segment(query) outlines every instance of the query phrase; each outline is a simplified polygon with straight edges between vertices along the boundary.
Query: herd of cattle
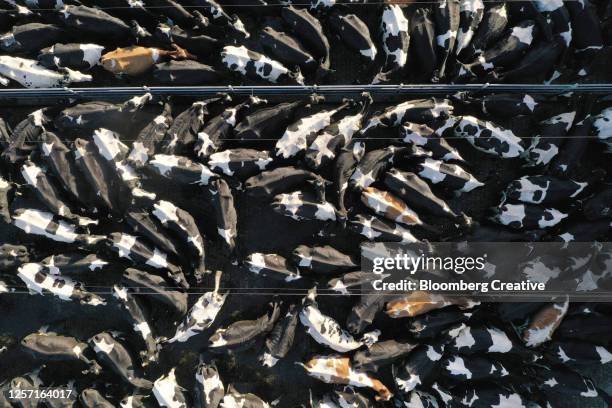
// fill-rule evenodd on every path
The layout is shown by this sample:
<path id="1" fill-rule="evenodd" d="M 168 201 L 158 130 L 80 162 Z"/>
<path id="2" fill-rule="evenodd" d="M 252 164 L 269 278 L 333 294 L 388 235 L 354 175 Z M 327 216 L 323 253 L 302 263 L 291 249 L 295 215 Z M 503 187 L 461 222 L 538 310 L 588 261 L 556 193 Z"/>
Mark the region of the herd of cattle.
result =
<path id="1" fill-rule="evenodd" d="M 360 242 L 475 241 L 609 241 L 612 221 L 609 154 L 612 140 L 612 110 L 607 99 L 569 94 L 546 98 L 527 94 L 456 95 L 380 105 L 367 95 L 333 104 L 318 96 L 278 103 L 253 96 L 239 100 L 223 94 L 187 105 L 146 94 L 121 103 L 97 101 L 50 106 L 0 121 L 0 307 L 4 316 L 0 341 L 0 406 L 167 407 L 438 407 L 442 406 L 513 407 L 605 406 L 609 401 L 609 366 L 612 361 L 612 309 L 605 303 L 571 303 L 562 298 L 550 303 L 481 303 L 473 299 L 422 293 L 392 297 L 377 292 L 357 296 L 361 285 L 381 276 L 360 269 Z M 576 284 L 586 291 L 610 285 L 612 255 L 605 251 L 581 262 L 588 270 Z M 74 388 L 70 398 L 11 399 L 10 389 Z M 51 314 L 31 315 L 41 298 Z"/>
<path id="2" fill-rule="evenodd" d="M 612 40 L 612 4 L 605 0 L 574 1 L 552 0 L 516 1 L 448 0 L 422 2 L 414 0 L 383 3 L 351 2 L 350 8 L 333 0 L 312 0 L 308 2 L 249 0 L 243 1 L 188 0 L 179 2 L 172 0 L 1 0 L 0 5 L 0 83 L 5 86 L 34 88 L 67 86 L 73 84 L 199 85 L 225 83 L 290 84 L 357 83 L 498 82 L 577 82 L 610 80 L 606 62 L 610 60 Z"/>

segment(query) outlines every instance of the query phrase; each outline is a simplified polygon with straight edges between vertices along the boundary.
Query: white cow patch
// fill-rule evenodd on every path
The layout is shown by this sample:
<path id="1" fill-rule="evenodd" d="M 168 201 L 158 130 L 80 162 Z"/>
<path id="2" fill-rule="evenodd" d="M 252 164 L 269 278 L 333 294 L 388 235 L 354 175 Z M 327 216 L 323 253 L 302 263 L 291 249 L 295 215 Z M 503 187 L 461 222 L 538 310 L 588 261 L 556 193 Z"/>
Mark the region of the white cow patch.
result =
<path id="1" fill-rule="evenodd" d="M 472 374 L 470 370 L 465 367 L 465 362 L 460 356 L 456 356 L 452 359 L 447 362 L 446 368 L 449 373 L 454 376 L 465 376 L 467 380 L 472 378 Z"/>
<path id="2" fill-rule="evenodd" d="M 531 25 L 526 27 L 521 27 L 517 26 L 512 29 L 511 35 L 515 37 L 521 42 L 525 44 L 529 45 L 532 43 L 533 39 L 533 29 L 534 27 L 535 26 Z"/>
<path id="3" fill-rule="evenodd" d="M 159 405 L 166 408 L 187 408 L 187 406 L 182 395 L 180 397 L 176 394 L 181 392 L 176 381 L 175 372 L 174 367 L 167 375 L 159 378 L 154 382 L 153 393 Z"/>

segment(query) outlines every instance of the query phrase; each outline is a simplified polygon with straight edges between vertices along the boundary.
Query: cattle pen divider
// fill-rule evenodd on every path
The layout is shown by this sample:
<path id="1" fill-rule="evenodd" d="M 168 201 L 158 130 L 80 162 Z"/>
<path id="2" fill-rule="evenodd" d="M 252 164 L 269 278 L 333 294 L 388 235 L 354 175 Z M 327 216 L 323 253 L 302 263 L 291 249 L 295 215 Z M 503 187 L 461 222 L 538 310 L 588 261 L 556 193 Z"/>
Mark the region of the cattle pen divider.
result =
<path id="1" fill-rule="evenodd" d="M 404 99 L 410 96 L 423 96 L 446 95 L 462 92 L 468 92 L 480 94 L 505 93 L 529 93 L 543 95 L 559 95 L 573 93 L 600 95 L 612 94 L 612 84 L 457 84 L 453 85 L 443 84 L 355 85 L 264 86 L 163 86 L 58 88 L 20 89 L 0 89 L 0 106 L 21 105 L 36 105 L 52 101 L 109 100 L 120 100 L 150 93 L 154 96 L 165 97 L 204 97 L 222 93 L 237 95 L 249 95 L 273 97 L 298 97 L 314 94 L 325 96 L 328 101 L 333 102 L 349 97 L 356 97 L 365 92 L 370 93 L 374 100 L 383 100 Z"/>

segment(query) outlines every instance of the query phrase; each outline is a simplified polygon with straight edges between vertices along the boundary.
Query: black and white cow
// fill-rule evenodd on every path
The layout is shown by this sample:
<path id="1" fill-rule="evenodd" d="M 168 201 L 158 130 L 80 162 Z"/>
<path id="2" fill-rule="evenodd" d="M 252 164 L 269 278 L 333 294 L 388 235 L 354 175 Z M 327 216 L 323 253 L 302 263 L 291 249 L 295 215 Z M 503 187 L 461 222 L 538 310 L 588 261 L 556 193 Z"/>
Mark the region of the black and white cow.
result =
<path id="1" fill-rule="evenodd" d="M 403 172 L 396 169 L 393 169 L 386 173 L 384 180 L 385 185 L 409 205 L 413 207 L 417 210 L 421 210 L 435 216 L 439 216 L 452 219 L 457 219 L 458 215 L 449 207 L 447 203 L 435 195 L 425 181 L 415 174 L 411 172 Z"/>
<path id="2" fill-rule="evenodd" d="M 237 236 L 237 215 L 232 192 L 229 186 L 225 180 L 220 178 L 214 180 L 210 183 L 211 187 L 209 191 L 212 197 L 212 204 L 215 214 L 218 235 L 221 237 L 229 249 L 233 250 L 235 246 L 235 240 Z"/>
<path id="3" fill-rule="evenodd" d="M 449 191 L 454 191 L 457 195 L 465 192 L 469 192 L 484 185 L 472 175 L 456 164 L 448 163 L 428 158 L 426 158 L 414 166 L 415 174 L 435 185 L 439 184 L 445 189 Z"/>
<path id="4" fill-rule="evenodd" d="M 254 320 L 246 320 L 233 322 L 225 328 L 219 328 L 210 337 L 208 341 L 208 347 L 211 352 L 218 353 L 231 352 L 245 350 L 253 346 L 259 337 L 271 331 L 274 325 L 280 316 L 280 309 L 278 304 L 272 304 L 273 308 L 270 314 L 266 314 Z"/>
<path id="5" fill-rule="evenodd" d="M 167 254 L 155 247 L 150 246 L 140 238 L 126 233 L 111 233 L 107 240 L 107 247 L 121 258 L 125 258 L 137 265 L 146 265 L 155 269 L 167 270 L 169 276 L 175 283 L 184 288 L 189 288 L 189 284 L 186 279 L 180 267 L 176 266 L 167 259 Z"/>
<path id="6" fill-rule="evenodd" d="M 505 36 L 498 40 L 496 45 L 482 52 L 475 61 L 467 64 L 459 64 L 459 69 L 453 81 L 459 81 L 470 78 L 481 76 L 499 67 L 508 66 L 518 60 L 533 43 L 538 34 L 538 28 L 535 22 L 530 20 L 525 20 L 506 32 Z"/>
<path id="7" fill-rule="evenodd" d="M 203 12 L 216 23 L 221 23 L 232 30 L 240 37 L 245 38 L 249 38 L 250 36 L 243 23 L 236 15 L 229 15 L 217 1 L 213 0 L 203 0 L 202 2 L 205 6 Z"/>
<path id="8" fill-rule="evenodd" d="M 9 207 L 9 195 L 13 188 L 11 183 L 6 180 L 0 175 L 0 220 L 7 224 L 11 224 L 11 217 Z"/>
<path id="9" fill-rule="evenodd" d="M 511 353 L 517 353 L 521 352 L 521 345 L 512 341 L 508 334 L 499 328 L 492 326 L 466 325 L 452 341 L 447 346 L 447 350 L 452 353 L 465 355 L 489 353 L 498 353 L 502 354 Z"/>
<path id="10" fill-rule="evenodd" d="M 155 35 L 168 45 L 174 47 L 173 43 L 187 50 L 191 53 L 200 55 L 209 53 L 213 50 L 218 50 L 221 44 L 219 39 L 191 30 L 185 30 L 177 25 L 169 26 L 160 22 L 155 29 Z"/>
<path id="11" fill-rule="evenodd" d="M 593 120 L 593 116 L 588 116 L 579 121 L 575 119 L 575 123 L 567 134 L 568 137 L 561 147 L 559 153 L 555 155 L 549 165 L 549 171 L 553 174 L 559 177 L 569 177 L 573 175 L 575 171 L 580 165 L 583 157 L 590 143 Z"/>
<path id="12" fill-rule="evenodd" d="M 310 171 L 291 166 L 279 167 L 275 169 L 262 172 L 247 179 L 245 183 L 245 190 L 250 196 L 261 198 L 272 197 L 281 192 L 294 190 L 294 188 L 306 183 L 317 182 L 320 180 L 320 176 Z"/>
<path id="13" fill-rule="evenodd" d="M 223 398 L 219 407 L 220 408 L 232 408 L 236 407 L 255 408 L 271 408 L 271 406 L 257 395 L 250 393 L 241 393 L 236 390 L 232 385 L 229 385 L 227 392 Z"/>
<path id="14" fill-rule="evenodd" d="M 231 70 L 246 76 L 265 79 L 272 83 L 276 83 L 286 81 L 290 83 L 304 84 L 304 79 L 299 71 L 295 72 L 290 70 L 279 62 L 264 55 L 248 49 L 244 46 L 225 46 L 221 52 L 222 63 Z"/>
<path id="15" fill-rule="evenodd" d="M 211 326 L 225 302 L 227 295 L 219 292 L 221 274 L 218 272 L 215 277 L 215 286 L 214 290 L 205 293 L 197 299 L 183 320 L 178 326 L 175 335 L 167 341 L 170 343 L 177 342 L 185 342 L 191 337 L 196 335 L 202 332 L 206 329 Z"/>
<path id="16" fill-rule="evenodd" d="M 234 137 L 237 139 L 252 139 L 273 138 L 280 137 L 289 125 L 294 122 L 296 117 L 302 117 L 301 113 L 307 108 L 314 104 L 324 101 L 323 97 L 315 95 L 297 101 L 281 103 L 267 108 L 260 109 L 246 116 L 241 122 L 237 124 L 234 130 Z"/>
<path id="17" fill-rule="evenodd" d="M 42 49 L 37 57 L 40 64 L 48 68 L 68 68 L 76 70 L 88 70 L 98 65 L 104 47 L 93 43 L 75 43 L 63 44 L 59 43 L 50 47 Z"/>
<path id="18" fill-rule="evenodd" d="M 168 201 L 161 200 L 153 205 L 152 215 L 158 219 L 162 225 L 169 229 L 182 239 L 183 243 L 189 248 L 193 259 L 192 263 L 196 268 L 199 273 L 203 273 L 205 269 L 205 242 L 192 215 Z"/>
<path id="19" fill-rule="evenodd" d="M 387 340 L 372 344 L 369 348 L 356 352 L 352 358 L 352 365 L 356 370 L 373 372 L 377 372 L 379 368 L 387 366 L 393 363 L 393 362 L 406 356 L 418 346 L 414 344 L 406 342 L 399 342 L 395 340 Z"/>
<path id="20" fill-rule="evenodd" d="M 541 175 L 535 175 L 533 176 L 524 176 L 511 182 L 507 187 L 504 193 L 507 199 L 526 203 L 537 204 L 553 204 L 569 200 L 580 195 L 588 183 L 559 179 L 551 176 Z"/>
<path id="21" fill-rule="evenodd" d="M 178 155 L 187 153 L 197 139 L 197 135 L 205 123 L 205 118 L 208 113 L 208 105 L 213 102 L 217 101 L 221 98 L 215 98 L 207 100 L 194 102 L 191 106 L 176 116 L 172 122 L 160 147 L 159 152 L 163 154 L 172 155 Z M 222 102 L 228 102 L 232 99 L 227 96 Z"/>
<path id="22" fill-rule="evenodd" d="M 425 81 L 431 80 L 438 65 L 437 46 L 435 28 L 435 24 L 432 18 L 432 12 L 430 8 L 421 7 L 415 10 L 411 17 L 409 26 L 410 32 L 410 44 L 420 65 L 421 77 Z"/>
<path id="23" fill-rule="evenodd" d="M 132 144 L 131 150 L 126 160 L 134 168 L 138 169 L 146 165 L 149 160 L 155 153 L 157 147 L 164 137 L 172 123 L 171 108 L 169 104 L 164 104 L 163 111 L 147 124 L 138 134 Z"/>
<path id="24" fill-rule="evenodd" d="M 79 401 L 82 406 L 86 408 L 111 408 L 115 406 L 112 403 L 102 396 L 98 390 L 92 388 L 88 388 L 81 391 L 79 395 Z"/>
<path id="25" fill-rule="evenodd" d="M 337 217 L 337 210 L 329 201 L 321 201 L 301 191 L 296 191 L 291 193 L 285 193 L 275 196 L 271 205 L 274 211 L 280 214 L 291 218 L 297 221 L 307 220 L 330 221 L 336 221 Z"/>
<path id="26" fill-rule="evenodd" d="M 453 113 L 454 108 L 450 101 L 445 99 L 428 98 L 430 99 L 420 99 L 403 102 L 395 106 L 388 107 L 383 111 L 371 117 L 366 124 L 360 131 L 361 135 L 367 133 L 370 129 L 374 129 L 380 127 L 386 128 L 391 127 L 396 127 L 406 122 L 426 123 L 430 123 L 436 120 L 441 120 L 446 119 Z"/>
<path id="27" fill-rule="evenodd" d="M 350 179 L 354 173 L 358 165 L 365 155 L 365 143 L 354 141 L 342 148 L 335 162 L 332 176 L 336 192 L 336 204 L 341 220 L 344 220 L 346 216 L 345 197 L 349 184 Z"/>
<path id="28" fill-rule="evenodd" d="M 95 352 L 97 357 L 103 365 L 116 374 L 124 381 L 137 388 L 144 389 L 150 389 L 154 386 L 150 381 L 143 378 L 138 377 L 134 367 L 134 363 L 130 354 L 127 349 L 108 332 L 103 332 L 95 335 L 88 340 L 89 345 Z"/>
<path id="29" fill-rule="evenodd" d="M 119 134 L 103 128 L 94 131 L 93 142 L 99 154 L 114 171 L 123 184 L 131 191 L 137 189 L 140 185 L 139 176 L 132 167 L 125 161 L 130 150 L 128 146 L 121 142 Z"/>
<path id="30" fill-rule="evenodd" d="M 62 23 L 67 26 L 75 29 L 81 32 L 104 38 L 121 38 L 129 37 L 131 33 L 131 27 L 118 18 L 114 17 L 100 9 L 79 5 L 67 5 L 59 11 L 59 17 Z"/>
<path id="31" fill-rule="evenodd" d="M 84 354 L 88 348 L 87 344 L 82 342 L 76 338 L 72 337 L 59 335 L 52 332 L 39 332 L 33 333 L 26 336 L 21 340 L 20 345 L 26 352 L 44 361 L 80 361 L 86 364 L 89 368 L 90 373 L 100 373 L 100 367 L 95 360 L 88 359 Z"/>
<path id="32" fill-rule="evenodd" d="M 386 276 L 369 272 L 357 271 L 346 273 L 340 277 L 332 279 L 328 282 L 328 286 L 330 289 L 343 295 L 349 295 L 349 289 L 360 289 L 363 285 L 371 283 L 372 281 L 386 277 Z"/>
<path id="33" fill-rule="evenodd" d="M 609 348 L 587 342 L 567 340 L 556 340 L 547 345 L 547 355 L 555 361 L 565 365 L 579 367 L 591 364 L 596 364 L 602 366 L 612 362 L 612 354 Z"/>
<path id="34" fill-rule="evenodd" d="M 10 53 L 28 53 L 35 52 L 55 43 L 62 41 L 63 33 L 61 28 L 52 24 L 44 24 L 33 22 L 20 25 L 14 25 L 9 32 L 0 35 L 0 49 L 5 52 Z"/>
<path id="35" fill-rule="evenodd" d="M 134 127 L 142 117 L 141 115 L 148 102 L 152 99 L 151 93 L 146 93 L 141 96 L 134 97 L 122 103 L 113 103 L 101 101 L 94 101 L 77 104 L 63 109 L 55 118 L 53 122 L 59 133 L 68 132 L 72 132 L 80 136 L 84 133 L 92 133 L 96 130 L 103 128 L 123 135 L 131 132 L 135 132 Z"/>
<path id="36" fill-rule="evenodd" d="M 567 213 L 562 212 L 555 208 L 548 208 L 532 204 L 512 204 L 506 203 L 495 209 L 492 219 L 502 225 L 515 229 L 521 229 L 525 230 L 532 229 L 540 229 L 553 227 L 559 223 L 564 219 L 568 217 Z"/>
<path id="37" fill-rule="evenodd" d="M 567 48 L 562 37 L 557 35 L 550 41 L 542 41 L 537 44 L 526 52 L 525 56 L 516 64 L 510 68 L 503 69 L 503 72 L 494 72 L 493 76 L 498 78 L 504 82 L 519 82 L 523 81 L 525 77 L 535 78 L 544 77 L 551 72 L 562 54 Z"/>
<path id="38" fill-rule="evenodd" d="M 431 312 L 411 318 L 408 329 L 413 336 L 417 338 L 433 338 L 441 332 L 453 326 L 459 325 L 468 321 L 472 316 L 472 312 L 465 312 L 452 308 L 445 308 L 441 309 L 433 310 Z"/>
<path id="39" fill-rule="evenodd" d="M 160 377 L 154 382 L 152 392 L 160 407 L 169 408 L 187 408 L 187 398 L 184 393 L 182 387 L 177 382 L 175 372 L 175 368 L 172 368 L 167 374 Z"/>
<path id="40" fill-rule="evenodd" d="M 468 380 L 475 381 L 487 379 L 488 380 L 502 380 L 510 374 L 503 364 L 490 358 L 482 356 L 472 356 L 466 357 L 455 355 L 445 357 L 441 364 L 443 368 L 442 374 L 447 377 L 457 381 L 464 381 Z"/>
<path id="41" fill-rule="evenodd" d="M 410 40 L 409 22 L 400 6 L 396 4 L 390 4 L 383 7 L 381 18 L 380 29 L 382 36 L 382 42 L 383 48 L 386 58 L 384 68 L 387 72 L 380 72 L 378 79 L 386 79 L 390 73 L 403 70 L 407 63 Z"/>
<path id="42" fill-rule="evenodd" d="M 17 269 L 17 275 L 25 284 L 29 291 L 33 294 L 44 295 L 48 293 L 64 301 L 75 301 L 84 305 L 97 306 L 106 304 L 105 300 L 101 297 L 85 289 L 82 283 L 73 280 L 67 277 L 52 273 L 51 268 L 38 263 L 26 263 Z"/>
<path id="43" fill-rule="evenodd" d="M 219 176 L 213 172 L 206 166 L 200 163 L 195 163 L 186 157 L 180 156 L 160 154 L 155 154 L 148 163 L 148 168 L 153 172 L 161 176 L 183 184 L 194 184 L 202 186 L 206 186 L 210 184 L 212 180 L 216 179 Z"/>
<path id="44" fill-rule="evenodd" d="M 521 115 L 531 115 L 540 116 L 547 106 L 546 99 L 538 95 L 522 94 L 494 93 L 496 94 L 484 95 L 474 100 L 474 104 L 480 104 L 482 112 L 489 115 L 500 116 L 509 118 Z"/>
<path id="45" fill-rule="evenodd" d="M 579 219 L 575 219 L 563 225 L 563 228 L 550 238 L 554 241 L 563 242 L 579 242 L 598 241 L 604 239 L 611 230 L 612 228 L 612 222 L 608 219 L 603 219 L 591 221 L 586 221 Z"/>
<path id="46" fill-rule="evenodd" d="M 197 156 L 206 158 L 218 150 L 223 143 L 223 139 L 229 138 L 233 128 L 235 127 L 238 121 L 242 119 L 244 111 L 260 104 L 268 103 L 266 100 L 252 96 L 245 101 L 235 106 L 226 109 L 218 115 L 207 121 L 202 130 L 197 133 L 198 140 L 195 142 L 194 151 Z"/>
<path id="47" fill-rule="evenodd" d="M 530 146 L 525 153 L 528 166 L 540 166 L 547 165 L 558 153 L 560 148 L 565 141 L 564 137 L 571 128 L 575 118 L 576 112 L 572 111 L 559 114 L 545 120 L 540 123 L 540 135 L 534 137 Z"/>
<path id="48" fill-rule="evenodd" d="M 264 366 L 270 367 L 274 366 L 277 362 L 288 354 L 293 344 L 298 321 L 299 306 L 295 304 L 290 304 L 286 314 L 279 319 L 265 341 L 264 350 L 259 359 Z"/>
<path id="49" fill-rule="evenodd" d="M 483 18 L 485 5 L 482 0 L 460 0 L 460 18 L 459 27 L 457 35 L 455 54 L 460 55 L 464 49 L 466 49 L 472 40 Z"/>
<path id="50" fill-rule="evenodd" d="M 98 150 L 93 142 L 89 142 L 79 138 L 74 141 L 74 147 L 75 161 L 83 176 L 96 192 L 99 199 L 110 212 L 118 214 L 123 212 L 128 203 L 126 199 L 131 193 L 126 184 L 123 184 L 113 169 L 106 164 L 106 159 L 100 155 Z M 127 177 L 135 176 L 131 171 Z"/>
<path id="51" fill-rule="evenodd" d="M 321 312 L 315 299 L 316 295 L 316 290 L 311 290 L 299 314 L 299 318 L 302 325 L 306 328 L 306 332 L 318 343 L 330 348 L 338 352 L 345 353 L 359 348 L 365 345 L 369 346 L 375 343 L 380 334 L 377 330 L 363 335 L 361 339 L 356 339 L 347 331 L 342 328 L 337 321 Z"/>
<path id="52" fill-rule="evenodd" d="M 210 155 L 207 163 L 210 169 L 218 173 L 239 178 L 247 178 L 266 169 L 273 159 L 268 151 L 245 148 L 237 148 L 233 149 L 229 149 Z"/>
<path id="53" fill-rule="evenodd" d="M 41 65 L 35 60 L 4 55 L 0 57 L 0 84 L 5 86 L 9 83 L 8 79 L 14 80 L 26 88 L 49 88 L 66 86 L 72 83 L 87 82 L 92 81 L 92 76 L 67 68 L 63 68 L 58 71 L 48 69 Z"/>
<path id="54" fill-rule="evenodd" d="M 224 386 L 222 382 L 217 368 L 214 363 L 208 364 L 201 361 L 196 368 L 194 394 L 196 403 L 199 407 L 206 408 L 217 408 L 219 405 L 225 394 Z"/>
<path id="55" fill-rule="evenodd" d="M 449 118 L 445 125 L 435 130 L 426 125 L 407 122 L 398 129 L 404 143 L 420 146 L 427 150 L 432 152 L 432 158 L 444 161 L 465 161 L 457 150 L 449 144 L 442 136 L 448 126 L 452 127 L 456 120 L 455 118 Z"/>
<path id="56" fill-rule="evenodd" d="M 515 408 L 526 407 L 527 401 L 518 393 L 514 392 L 495 384 L 487 384 L 481 385 L 477 384 L 461 390 L 460 395 L 452 396 L 453 400 L 457 400 L 464 406 L 483 406 L 491 407 L 498 406 L 517 407 Z"/>
<path id="57" fill-rule="evenodd" d="M 173 60 L 162 62 L 155 64 L 153 76 L 159 83 L 177 86 L 185 86 L 197 84 L 212 84 L 217 83 L 222 78 L 222 74 L 212 66 L 192 60 Z"/>
<path id="58" fill-rule="evenodd" d="M 450 66 L 452 62 L 450 60 L 453 56 L 456 49 L 456 43 L 460 22 L 460 0 L 442 0 L 433 7 L 434 13 L 434 20 L 436 24 L 436 40 L 439 58 L 437 70 L 434 80 L 437 81 L 446 77 L 446 71 Z"/>
<path id="59" fill-rule="evenodd" d="M 571 370 L 560 366 L 552 368 L 541 368 L 537 370 L 538 382 L 538 390 L 553 404 L 560 405 L 566 401 L 569 396 L 576 398 L 578 404 L 583 406 L 592 403 L 594 404 L 605 405 L 605 401 L 609 398 L 604 391 L 600 390 L 591 379 Z"/>
<path id="60" fill-rule="evenodd" d="M 462 61 L 470 61 L 489 47 L 504 33 L 508 20 L 508 13 L 505 1 L 500 3 L 494 3 L 486 7 L 481 21 L 477 29 L 467 47 L 463 49 L 459 55 Z"/>
<path id="61" fill-rule="evenodd" d="M 571 25 L 570 16 L 565 4 L 562 0 L 534 0 L 535 7 L 544 17 L 545 21 L 552 27 L 552 33 L 560 35 L 563 39 L 566 47 L 569 47 L 572 40 L 573 31 Z"/>
<path id="62" fill-rule="evenodd" d="M 607 146 L 607 152 L 612 152 L 612 108 L 606 108 L 593 118 L 593 133 L 603 144 Z"/>
<path id="63" fill-rule="evenodd" d="M 13 225 L 29 234 L 39 235 L 58 242 L 73 243 L 87 247 L 95 244 L 101 241 L 104 237 L 80 233 L 75 225 L 68 223 L 61 218 L 51 213 L 36 209 L 26 208 L 19 208 L 14 211 L 12 218 Z"/>
<path id="64" fill-rule="evenodd" d="M 329 126 L 336 117 L 338 113 L 350 106 L 350 103 L 346 102 L 337 108 L 330 110 L 324 110 L 308 116 L 301 118 L 287 127 L 282 136 L 275 145 L 276 149 L 276 155 L 286 159 L 290 158 L 307 149 L 314 141 L 318 133 Z"/>
<path id="65" fill-rule="evenodd" d="M 418 241 L 416 237 L 407 229 L 395 223 L 381 219 L 375 216 L 365 216 L 358 213 L 356 216 L 350 219 L 347 225 L 348 229 L 369 239 L 367 240 L 385 242 L 396 242 L 413 243 Z"/>
<path id="66" fill-rule="evenodd" d="M 311 72 L 316 69 L 318 63 L 310 53 L 295 39 L 286 33 L 275 30 L 273 27 L 267 26 L 260 31 L 260 43 L 271 56 L 287 66 L 290 67 L 298 66 L 303 72 Z"/>
<path id="67" fill-rule="evenodd" d="M 473 116 L 462 116 L 455 125 L 454 132 L 456 136 L 465 138 L 470 144 L 480 151 L 503 158 L 514 158 L 519 156 L 523 153 L 524 149 L 521 144 L 521 139 L 514 134 L 511 130 L 504 128 L 490 121 L 483 121 Z"/>
<path id="68" fill-rule="evenodd" d="M 360 190 L 368 187 L 378 180 L 381 175 L 392 166 L 396 157 L 408 151 L 408 149 L 390 146 L 385 148 L 370 151 L 366 153 L 356 166 L 349 180 L 349 185 L 355 189 Z"/>
<path id="69" fill-rule="evenodd" d="M 338 34 L 342 40 L 349 48 L 359 52 L 365 59 L 373 62 L 377 54 L 377 49 L 372 39 L 368 26 L 355 14 L 342 14 L 337 11 L 332 13 L 329 19 L 330 25 Z"/>
<path id="70" fill-rule="evenodd" d="M 334 390 L 329 397 L 332 401 L 336 403 L 338 407 L 372 408 L 374 407 L 374 402 L 370 399 L 356 391 L 354 387 L 350 386 L 346 386 L 341 389 Z M 324 408 L 324 406 L 319 407 Z"/>
<path id="71" fill-rule="evenodd" d="M 149 210 L 142 209 L 135 205 L 135 209 L 130 209 L 125 213 L 124 218 L 127 224 L 131 227 L 131 231 L 135 234 L 144 238 L 165 253 L 177 256 L 181 253 L 177 244 L 173 238 L 167 234 L 167 232 L 163 227 L 150 212 Z"/>
<path id="72" fill-rule="evenodd" d="M 319 62 L 320 67 L 318 72 L 319 76 L 327 74 L 330 70 L 330 45 L 320 22 L 311 14 L 305 9 L 299 9 L 292 6 L 282 7 L 281 14 L 282 18 L 299 39 L 307 48 Z"/>
<path id="73" fill-rule="evenodd" d="M 129 394 L 123 397 L 119 403 L 120 408 L 146 408 L 145 400 L 148 396 L 137 393 Z"/>
<path id="74" fill-rule="evenodd" d="M 157 360 L 159 351 L 157 340 L 154 336 L 150 325 L 142 307 L 136 297 L 123 286 L 114 285 L 112 289 L 112 295 L 120 304 L 127 313 L 125 315 L 131 324 L 134 331 L 144 342 L 146 350 L 139 353 L 142 360 L 142 365 L 145 366 Z"/>
<path id="75" fill-rule="evenodd" d="M 378 313 L 384 308 L 385 296 L 379 293 L 371 293 L 369 294 L 363 294 L 353 306 L 346 319 L 346 328 L 354 335 L 361 333 L 372 324 Z M 381 278 L 385 278 L 382 275 Z"/>
<path id="76" fill-rule="evenodd" d="M 604 44 L 603 37 L 600 24 L 598 23 L 596 14 L 589 3 L 577 2 L 564 2 L 564 5 L 569 12 L 571 25 L 572 45 L 578 52 L 582 53 L 586 52 L 591 53 L 602 48 Z"/>
<path id="77" fill-rule="evenodd" d="M 302 271 L 321 275 L 335 274 L 357 268 L 357 265 L 351 256 L 347 255 L 328 245 L 322 246 L 313 246 L 301 245 L 293 250 L 291 258 L 294 264 Z"/>
<path id="78" fill-rule="evenodd" d="M 163 303 L 178 315 L 182 317 L 187 311 L 187 293 L 168 287 L 167 283 L 162 277 L 132 268 L 127 268 L 122 275 L 121 282 L 125 287 L 130 287 L 134 294 L 146 293 L 150 298 Z"/>
<path id="79" fill-rule="evenodd" d="M 265 254 L 257 252 L 251 254 L 245 259 L 244 263 L 247 267 L 249 271 L 264 278 L 274 279 L 286 282 L 291 282 L 295 280 L 301 279 L 300 271 L 288 263 L 285 258 L 277 254 Z"/>
<path id="80" fill-rule="evenodd" d="M 400 401 L 399 404 L 404 404 L 402 406 L 407 408 L 412 407 L 435 408 L 439 407 L 438 401 L 435 396 L 426 392 L 418 390 L 413 390 L 406 396 L 404 400 Z"/>
<path id="81" fill-rule="evenodd" d="M 85 255 L 74 252 L 76 253 L 58 254 L 50 255 L 42 260 L 41 263 L 48 269 L 49 273 L 53 275 L 76 276 L 83 275 L 87 273 L 107 268 L 110 263 L 102 259 L 96 254 L 91 254 Z"/>
<path id="82" fill-rule="evenodd" d="M 84 217 L 79 216 L 73 213 L 66 202 L 62 198 L 59 191 L 46 174 L 45 170 L 32 162 L 26 161 L 21 169 L 21 173 L 26 182 L 35 192 L 37 196 L 53 214 L 67 219 L 83 226 L 93 224 L 97 224 L 97 221 Z"/>
<path id="83" fill-rule="evenodd" d="M 335 159 L 340 149 L 350 143 L 354 134 L 361 129 L 363 119 L 365 118 L 365 112 L 369 107 L 372 101 L 368 94 L 362 104 L 360 112 L 354 115 L 348 115 L 337 121 L 332 123 L 321 130 L 314 140 L 310 144 L 305 154 L 305 160 L 307 165 L 313 169 L 319 169 L 324 167 Z"/>
<path id="84" fill-rule="evenodd" d="M 423 344 L 414 349 L 398 366 L 394 366 L 394 381 L 399 390 L 403 393 L 408 393 L 418 387 L 422 387 L 431 385 L 432 381 L 436 379 L 436 374 L 439 366 L 442 360 L 445 348 L 443 344 L 432 343 L 430 344 Z"/>

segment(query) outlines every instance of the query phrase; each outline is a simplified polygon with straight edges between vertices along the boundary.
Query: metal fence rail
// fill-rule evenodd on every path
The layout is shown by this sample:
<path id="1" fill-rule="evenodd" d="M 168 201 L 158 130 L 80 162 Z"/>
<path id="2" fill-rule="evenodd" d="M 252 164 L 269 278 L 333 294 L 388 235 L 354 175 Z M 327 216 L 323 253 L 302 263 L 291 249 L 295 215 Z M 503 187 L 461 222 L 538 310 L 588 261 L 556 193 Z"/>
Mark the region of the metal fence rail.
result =
<path id="1" fill-rule="evenodd" d="M 141 95 L 146 92 L 160 96 L 174 96 L 197 97 L 213 95 L 222 92 L 240 95 L 261 95 L 296 96 L 317 93 L 321 95 L 341 97 L 369 92 L 375 97 L 384 97 L 416 94 L 438 95 L 466 91 L 472 92 L 495 93 L 503 92 L 509 93 L 560 94 L 571 92 L 597 94 L 612 94 L 612 84 L 463 84 L 459 85 L 435 84 L 411 84 L 401 85 L 344 85 L 280 86 L 187 86 L 183 87 L 169 86 L 135 87 L 107 87 L 73 88 L 13 89 L 0 89 L 0 101 L 38 100 L 49 98 L 75 98 L 79 99 L 114 98 L 123 98 Z"/>

